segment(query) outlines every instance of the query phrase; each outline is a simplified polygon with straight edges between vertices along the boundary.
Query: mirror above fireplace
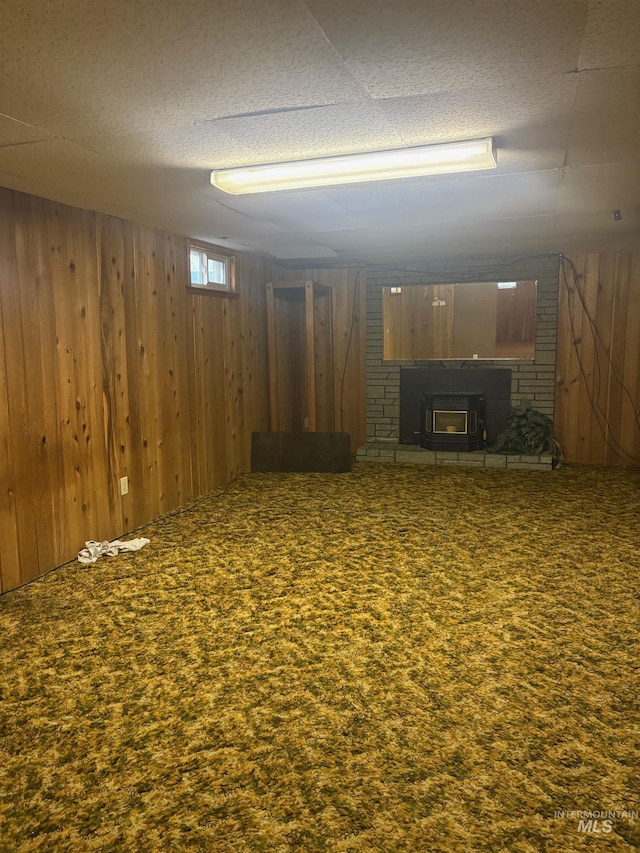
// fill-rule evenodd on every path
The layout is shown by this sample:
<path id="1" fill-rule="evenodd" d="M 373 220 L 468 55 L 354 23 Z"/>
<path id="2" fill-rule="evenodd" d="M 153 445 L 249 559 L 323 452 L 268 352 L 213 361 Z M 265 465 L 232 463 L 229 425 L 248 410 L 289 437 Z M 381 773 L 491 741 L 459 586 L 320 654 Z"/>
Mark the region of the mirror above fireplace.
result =
<path id="1" fill-rule="evenodd" d="M 394 361 L 460 360 L 485 359 L 532 360 L 535 356 L 537 281 L 527 281 L 430 284 L 383 288 L 384 359 Z"/>

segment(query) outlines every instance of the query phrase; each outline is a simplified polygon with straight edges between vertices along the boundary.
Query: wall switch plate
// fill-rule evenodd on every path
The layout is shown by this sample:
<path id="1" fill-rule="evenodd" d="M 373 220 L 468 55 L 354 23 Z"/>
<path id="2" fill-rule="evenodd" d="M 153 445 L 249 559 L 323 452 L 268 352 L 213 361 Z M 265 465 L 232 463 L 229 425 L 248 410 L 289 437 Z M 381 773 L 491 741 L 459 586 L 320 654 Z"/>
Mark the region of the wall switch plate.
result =
<path id="1" fill-rule="evenodd" d="M 129 489 L 128 478 L 129 477 L 125 476 L 120 478 L 120 494 L 123 496 L 128 494 Z"/>

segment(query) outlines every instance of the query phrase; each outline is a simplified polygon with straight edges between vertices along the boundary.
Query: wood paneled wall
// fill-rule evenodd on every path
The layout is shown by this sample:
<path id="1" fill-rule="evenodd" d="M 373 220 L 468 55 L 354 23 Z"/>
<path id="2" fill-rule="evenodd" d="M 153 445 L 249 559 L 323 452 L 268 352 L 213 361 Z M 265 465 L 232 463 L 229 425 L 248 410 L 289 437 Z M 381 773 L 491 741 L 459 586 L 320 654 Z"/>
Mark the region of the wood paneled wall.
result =
<path id="1" fill-rule="evenodd" d="M 236 264 L 238 300 L 188 293 L 187 239 L 110 217 L 0 188 L 0 584 L 5 592 L 73 557 L 88 539 L 102 540 L 117 537 L 197 497 L 220 488 L 240 472 L 250 470 L 250 431 L 268 429 L 268 380 L 266 343 L 265 282 L 278 276 L 273 266 L 255 257 L 238 254 Z M 121 498 L 118 479 L 128 475 L 130 493 Z"/>
<path id="2" fill-rule="evenodd" d="M 332 308 L 333 376 L 333 407 L 325 407 L 332 421 L 331 430 L 350 432 L 352 452 L 366 442 L 365 340 L 366 330 L 365 309 L 366 301 L 366 273 L 355 268 L 343 269 L 283 269 L 278 270 L 276 281 L 312 280 L 331 288 Z M 324 340 L 316 340 L 316 352 L 320 358 L 326 343 L 326 336 Z M 322 334 L 323 324 L 319 321 L 316 325 L 316 335 Z"/>
<path id="3" fill-rule="evenodd" d="M 9 590 L 74 557 L 86 539 L 111 540 L 199 496 L 223 487 L 238 473 L 249 470 L 251 431 L 269 429 L 266 281 L 312 279 L 332 287 L 334 366 L 333 428 L 351 431 L 353 449 L 366 441 L 365 376 L 365 275 L 354 270 L 282 269 L 253 256 L 237 254 L 238 300 L 188 293 L 187 239 L 111 217 L 0 188 L 0 590 Z M 595 324 L 593 328 L 579 300 L 570 274 L 560 288 L 555 429 L 568 461 L 601 464 L 632 464 L 640 459 L 640 253 L 573 255 L 584 299 Z M 130 494 L 120 497 L 119 478 L 129 477 Z"/>
<path id="4" fill-rule="evenodd" d="M 555 431 L 564 448 L 565 459 L 570 462 L 617 465 L 640 464 L 640 429 L 639 425 L 640 397 L 640 251 L 614 254 L 581 254 L 570 257 L 578 273 L 578 284 L 593 324 L 580 301 L 571 270 L 566 262 L 560 276 L 559 316 L 555 413 Z"/>

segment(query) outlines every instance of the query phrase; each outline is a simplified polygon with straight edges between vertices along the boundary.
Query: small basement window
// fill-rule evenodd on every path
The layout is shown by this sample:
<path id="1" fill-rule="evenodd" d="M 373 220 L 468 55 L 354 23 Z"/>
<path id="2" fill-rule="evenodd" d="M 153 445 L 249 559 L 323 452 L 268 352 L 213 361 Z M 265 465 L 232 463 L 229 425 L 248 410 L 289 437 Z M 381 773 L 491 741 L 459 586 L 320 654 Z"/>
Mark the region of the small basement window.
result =
<path id="1" fill-rule="evenodd" d="M 219 249 L 196 243 L 189 242 L 190 289 L 228 295 L 235 295 L 234 264 L 234 256 L 226 254 Z"/>

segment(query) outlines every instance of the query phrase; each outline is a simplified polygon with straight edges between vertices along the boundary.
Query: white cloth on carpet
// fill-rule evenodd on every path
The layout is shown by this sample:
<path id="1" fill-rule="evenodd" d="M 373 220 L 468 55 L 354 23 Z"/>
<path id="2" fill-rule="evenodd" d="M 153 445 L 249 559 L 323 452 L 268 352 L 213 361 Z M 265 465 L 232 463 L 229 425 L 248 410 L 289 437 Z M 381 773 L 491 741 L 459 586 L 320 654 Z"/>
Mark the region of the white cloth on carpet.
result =
<path id="1" fill-rule="evenodd" d="M 118 540 L 98 542 L 90 540 L 85 542 L 86 547 L 79 552 L 78 557 L 78 562 L 84 564 L 90 564 L 95 562 L 102 556 L 114 556 L 119 553 L 136 551 L 140 549 L 151 541 L 145 538 L 137 538 L 130 540 Z"/>

